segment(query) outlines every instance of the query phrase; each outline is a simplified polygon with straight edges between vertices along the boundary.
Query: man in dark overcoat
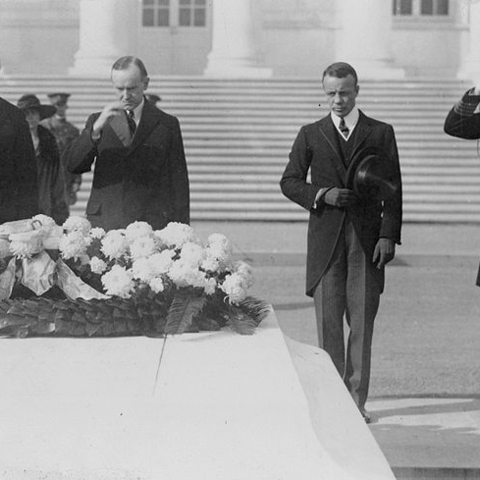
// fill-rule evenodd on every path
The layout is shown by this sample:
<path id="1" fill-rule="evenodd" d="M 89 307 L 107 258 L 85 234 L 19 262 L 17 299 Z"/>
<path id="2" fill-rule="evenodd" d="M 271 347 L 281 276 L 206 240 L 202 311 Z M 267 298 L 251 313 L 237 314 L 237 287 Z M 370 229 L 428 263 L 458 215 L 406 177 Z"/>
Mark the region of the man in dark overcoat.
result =
<path id="1" fill-rule="evenodd" d="M 366 116 L 355 104 L 359 89 L 356 71 L 348 64 L 340 62 L 328 66 L 323 75 L 323 85 L 331 113 L 321 120 L 301 128 L 291 150 L 288 163 L 281 180 L 281 188 L 284 195 L 310 212 L 308 234 L 306 294 L 314 298 L 319 345 L 328 352 L 367 423 L 371 419 L 365 408 L 369 386 L 371 350 L 374 320 L 378 311 L 380 295 L 384 287 L 384 266 L 395 257 L 395 245 L 400 243 L 402 216 L 401 180 L 397 148 L 393 128 L 389 125 Z M 394 193 L 384 200 L 359 194 L 353 187 L 358 159 L 373 153 L 380 159 Z M 344 315 L 350 330 L 346 347 L 344 340 Z"/>
<path id="2" fill-rule="evenodd" d="M 37 169 L 34 149 L 25 115 L 15 106 L 0 97 L 0 223 L 29 218 L 39 213 L 39 202 L 37 180 Z"/>
<path id="3" fill-rule="evenodd" d="M 463 95 L 453 106 L 445 119 L 444 128 L 445 133 L 454 137 L 470 140 L 476 140 L 480 139 L 480 86 L 475 86 L 466 91 Z M 480 267 L 479 267 L 476 281 L 476 285 L 480 287 Z"/>
<path id="4" fill-rule="evenodd" d="M 72 173 L 81 174 L 89 171 L 95 161 L 92 189 L 87 206 L 87 217 L 94 226 L 102 227 L 107 230 L 122 228 L 135 221 L 146 221 L 155 229 L 162 229 L 170 222 L 189 223 L 189 184 L 183 142 L 179 122 L 176 118 L 160 110 L 144 98 L 144 93 L 148 86 L 149 80 L 144 64 L 139 58 L 129 56 L 118 59 L 112 67 L 111 79 L 119 100 L 105 106 L 101 112 L 93 114 L 89 117 L 79 138 L 73 141 L 67 153 L 68 170 Z"/>

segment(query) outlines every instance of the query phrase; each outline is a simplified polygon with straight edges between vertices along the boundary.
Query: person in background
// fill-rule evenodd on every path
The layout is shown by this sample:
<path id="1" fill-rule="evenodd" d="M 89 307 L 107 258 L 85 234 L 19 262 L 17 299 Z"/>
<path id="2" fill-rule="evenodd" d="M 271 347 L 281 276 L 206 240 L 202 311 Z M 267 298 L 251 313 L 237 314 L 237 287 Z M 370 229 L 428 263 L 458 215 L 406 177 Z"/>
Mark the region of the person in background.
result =
<path id="1" fill-rule="evenodd" d="M 0 220 L 0 224 L 7 222 L 30 218 L 39 213 L 39 200 L 37 180 L 37 168 L 34 149 L 25 116 L 18 108 L 0 97 Z"/>
<path id="2" fill-rule="evenodd" d="M 51 116 L 56 112 L 55 107 L 48 105 L 42 105 L 37 97 L 32 94 L 26 94 L 21 97 L 17 103 L 18 108 L 23 111 L 29 126 L 31 139 L 33 143 L 36 159 L 38 178 L 39 213 L 47 215 L 53 218 L 57 224 L 62 225 L 69 215 L 69 210 L 65 190 L 63 170 L 60 161 L 59 152 L 55 138 L 51 132 L 44 127 L 40 125 L 40 121 Z"/>
<path id="3" fill-rule="evenodd" d="M 112 66 L 111 80 L 118 97 L 117 101 L 107 104 L 102 111 L 90 115 L 80 136 L 73 141 L 67 153 L 69 171 L 79 174 L 89 171 L 95 161 L 92 188 L 87 206 L 87 218 L 94 227 L 101 227 L 107 230 L 123 228 L 136 221 L 148 222 L 155 230 L 164 228 L 169 222 L 189 223 L 189 183 L 181 131 L 178 119 L 164 112 L 145 100 L 144 93 L 148 87 L 149 80 L 145 65 L 136 57 L 127 56 L 119 58 Z"/>
<path id="4" fill-rule="evenodd" d="M 371 418 L 365 407 L 369 387 L 372 337 L 374 323 L 384 285 L 384 266 L 395 257 L 395 245 L 400 243 L 402 216 L 401 180 L 397 147 L 393 128 L 389 125 L 366 116 L 355 104 L 359 89 L 356 71 L 348 63 L 338 62 L 329 66 L 323 73 L 322 82 L 330 112 L 325 118 L 301 128 L 293 145 L 280 185 L 284 195 L 310 212 L 308 232 L 307 277 L 306 294 L 314 298 L 319 344 L 330 356 L 359 410 L 367 423 Z M 378 168 L 385 172 L 385 182 L 380 185 L 388 188 L 389 198 L 384 200 L 376 196 L 377 184 L 369 185 L 363 192 L 353 187 L 360 177 L 357 173 L 361 165 Z M 350 330 L 346 349 L 344 339 L 344 315 Z"/>
<path id="5" fill-rule="evenodd" d="M 462 98 L 457 101 L 447 115 L 444 124 L 444 129 L 445 133 L 451 136 L 463 139 L 472 140 L 476 140 L 480 139 L 480 114 L 479 110 L 480 104 L 480 85 L 471 88 L 463 94 Z M 479 267 L 476 280 L 476 286 L 480 286 L 480 267 Z"/>
<path id="6" fill-rule="evenodd" d="M 60 93 L 51 93 L 47 95 L 52 105 L 55 107 L 56 111 L 54 115 L 43 120 L 39 123 L 52 132 L 56 139 L 65 179 L 65 186 L 68 204 L 73 206 L 77 200 L 77 194 L 81 185 L 81 175 L 77 174 L 72 174 L 66 169 L 65 160 L 65 152 L 73 140 L 79 136 L 80 130 L 67 120 L 66 115 L 66 111 L 68 107 L 68 100 L 71 94 L 59 92 Z"/>
<path id="7" fill-rule="evenodd" d="M 151 93 L 145 93 L 145 99 L 149 102 L 156 106 L 161 101 L 161 97 L 155 94 Z"/>

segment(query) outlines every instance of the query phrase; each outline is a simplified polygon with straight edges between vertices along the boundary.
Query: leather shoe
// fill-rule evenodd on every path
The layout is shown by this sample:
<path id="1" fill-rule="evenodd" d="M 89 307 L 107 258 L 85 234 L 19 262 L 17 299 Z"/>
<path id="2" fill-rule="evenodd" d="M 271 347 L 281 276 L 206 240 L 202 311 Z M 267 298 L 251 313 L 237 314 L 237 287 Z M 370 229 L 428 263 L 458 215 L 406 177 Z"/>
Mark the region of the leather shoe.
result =
<path id="1" fill-rule="evenodd" d="M 371 422 L 371 416 L 369 412 L 364 408 L 359 408 L 360 412 L 366 424 L 372 423 Z"/>

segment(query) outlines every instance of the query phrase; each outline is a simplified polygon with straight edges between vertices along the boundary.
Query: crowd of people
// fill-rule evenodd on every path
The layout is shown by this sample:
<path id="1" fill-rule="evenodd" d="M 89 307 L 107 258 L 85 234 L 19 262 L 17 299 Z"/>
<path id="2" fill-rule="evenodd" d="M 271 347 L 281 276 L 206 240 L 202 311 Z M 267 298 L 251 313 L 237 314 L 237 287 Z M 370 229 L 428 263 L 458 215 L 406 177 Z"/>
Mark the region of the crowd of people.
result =
<path id="1" fill-rule="evenodd" d="M 294 142 L 280 184 L 283 194 L 309 212 L 306 294 L 314 299 L 319 346 L 327 351 L 366 422 L 371 421 L 365 406 L 368 396 L 373 328 L 384 286 L 384 267 L 395 257 L 395 246 L 401 242 L 402 212 L 402 185 L 399 158 L 394 130 L 391 125 L 367 116 L 355 105 L 360 89 L 356 70 L 347 63 L 337 62 L 327 67 L 321 78 L 330 112 L 325 118 L 301 128 Z M 146 94 L 149 79 L 145 65 L 137 57 L 127 56 L 117 60 L 112 67 L 111 80 L 118 99 L 89 116 L 82 133 L 65 118 L 69 93 L 57 92 L 47 95 L 52 105 L 43 105 L 34 94 L 23 95 L 15 106 L 0 98 L 0 196 L 0 223 L 27 218 L 39 213 L 51 216 L 60 226 L 69 214 L 69 207 L 76 202 L 82 174 L 94 168 L 93 181 L 85 213 L 91 224 L 108 230 L 122 228 L 135 221 L 146 221 L 155 229 L 161 229 L 171 222 L 190 223 L 189 181 L 179 120 L 158 108 L 160 97 Z M 452 108 L 445 121 L 445 133 L 462 138 L 480 139 L 480 88 L 473 88 Z M 344 338 L 344 321 L 349 327 L 348 340 Z"/>

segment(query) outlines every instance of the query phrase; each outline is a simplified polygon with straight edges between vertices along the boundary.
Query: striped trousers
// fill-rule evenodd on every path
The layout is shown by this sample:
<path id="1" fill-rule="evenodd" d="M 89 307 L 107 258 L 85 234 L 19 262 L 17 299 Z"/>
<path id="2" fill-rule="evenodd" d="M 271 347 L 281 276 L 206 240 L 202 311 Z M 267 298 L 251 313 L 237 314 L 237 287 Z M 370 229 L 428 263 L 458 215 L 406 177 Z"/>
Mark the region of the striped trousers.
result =
<path id="1" fill-rule="evenodd" d="M 358 407 L 363 408 L 367 400 L 370 376 L 371 350 L 374 320 L 378 311 L 381 290 L 381 286 L 372 271 L 375 267 L 365 253 L 351 222 L 347 218 L 328 268 L 315 290 L 314 298 L 319 344 L 331 357 L 335 366 Z M 344 317 L 349 328 L 348 339 L 345 346 L 344 329 Z"/>

